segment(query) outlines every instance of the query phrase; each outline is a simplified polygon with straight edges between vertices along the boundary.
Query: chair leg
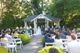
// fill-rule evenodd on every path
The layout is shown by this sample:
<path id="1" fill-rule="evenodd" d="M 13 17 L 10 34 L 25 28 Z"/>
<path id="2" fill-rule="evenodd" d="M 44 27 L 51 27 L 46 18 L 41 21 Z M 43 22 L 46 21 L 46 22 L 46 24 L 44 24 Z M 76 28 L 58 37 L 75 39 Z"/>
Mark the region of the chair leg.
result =
<path id="1" fill-rule="evenodd" d="M 8 52 L 10 53 L 11 51 L 10 47 L 9 49 L 8 47 Z"/>
<path id="2" fill-rule="evenodd" d="M 22 46 L 20 43 L 20 50 Z"/>
<path id="3" fill-rule="evenodd" d="M 21 48 L 23 48 L 23 44 L 21 42 Z"/>
<path id="4" fill-rule="evenodd" d="M 17 48 L 16 47 L 14 48 L 16 53 L 17 53 Z"/>
<path id="5" fill-rule="evenodd" d="M 12 53 L 14 53 L 14 49 L 16 48 L 12 48 Z"/>

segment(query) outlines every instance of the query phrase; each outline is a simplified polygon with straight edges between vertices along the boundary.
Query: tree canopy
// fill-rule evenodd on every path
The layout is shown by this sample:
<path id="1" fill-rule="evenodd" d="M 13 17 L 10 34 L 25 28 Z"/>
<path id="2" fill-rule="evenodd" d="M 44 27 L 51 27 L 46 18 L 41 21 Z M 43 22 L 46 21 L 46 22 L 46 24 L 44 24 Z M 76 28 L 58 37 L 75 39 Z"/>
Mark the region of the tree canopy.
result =
<path id="1" fill-rule="evenodd" d="M 73 26 L 71 24 L 73 23 L 74 28 L 75 26 L 78 27 L 80 26 L 79 22 L 80 24 L 79 19 L 80 21 L 80 0 L 0 0 L 1 7 L 0 12 L 0 26 L 4 28 L 6 27 L 6 28 L 10 27 L 23 26 L 23 24 L 19 24 L 24 22 L 20 20 L 27 17 L 28 17 L 32 15 L 36 15 L 42 13 L 44 11 L 46 13 L 50 13 L 51 15 L 62 19 L 61 24 L 62 25 L 69 26 L 67 27 Z M 18 19 L 20 22 L 17 22 Z M 7 26 L 8 25 L 10 26 Z"/>

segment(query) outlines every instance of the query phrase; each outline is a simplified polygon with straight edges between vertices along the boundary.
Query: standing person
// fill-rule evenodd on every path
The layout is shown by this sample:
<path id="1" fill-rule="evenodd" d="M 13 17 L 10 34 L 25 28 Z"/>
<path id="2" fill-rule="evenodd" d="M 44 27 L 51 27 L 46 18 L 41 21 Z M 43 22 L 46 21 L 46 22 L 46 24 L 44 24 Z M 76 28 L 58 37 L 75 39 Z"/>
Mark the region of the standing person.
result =
<path id="1" fill-rule="evenodd" d="M 80 53 L 80 42 L 77 41 L 76 38 L 75 34 L 71 34 L 72 41 L 67 44 L 66 52 L 67 51 L 69 53 Z"/>
<path id="2" fill-rule="evenodd" d="M 19 31 L 19 27 L 17 25 L 16 30 L 17 34 Z"/>
<path id="3" fill-rule="evenodd" d="M 33 27 L 29 26 L 29 34 L 31 37 L 32 33 L 32 28 Z"/>
<path id="4" fill-rule="evenodd" d="M 19 34 L 23 34 L 24 32 L 24 28 L 22 27 L 20 27 Z"/>
<path id="5" fill-rule="evenodd" d="M 25 34 L 28 34 L 28 30 L 26 26 L 24 26 L 24 30 Z"/>

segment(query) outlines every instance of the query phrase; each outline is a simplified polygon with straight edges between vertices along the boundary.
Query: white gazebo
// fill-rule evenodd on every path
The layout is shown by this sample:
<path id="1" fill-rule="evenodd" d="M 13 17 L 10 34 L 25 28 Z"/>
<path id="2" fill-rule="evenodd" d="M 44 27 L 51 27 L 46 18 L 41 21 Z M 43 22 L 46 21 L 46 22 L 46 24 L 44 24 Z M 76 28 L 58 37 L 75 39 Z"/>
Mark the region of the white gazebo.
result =
<path id="1" fill-rule="evenodd" d="M 45 22 L 44 27 L 47 28 L 49 27 L 49 22 L 55 22 L 57 24 L 58 27 L 60 24 L 61 19 L 55 17 L 53 17 L 50 15 L 49 14 L 39 14 L 39 15 L 34 15 L 24 19 L 24 25 L 26 27 L 27 26 L 27 23 L 28 21 L 33 22 L 33 25 L 34 25 L 34 33 L 36 30 L 37 29 L 39 23 L 43 23 L 41 22 L 43 20 L 43 22 Z M 38 23 L 38 22 L 40 22 Z"/>

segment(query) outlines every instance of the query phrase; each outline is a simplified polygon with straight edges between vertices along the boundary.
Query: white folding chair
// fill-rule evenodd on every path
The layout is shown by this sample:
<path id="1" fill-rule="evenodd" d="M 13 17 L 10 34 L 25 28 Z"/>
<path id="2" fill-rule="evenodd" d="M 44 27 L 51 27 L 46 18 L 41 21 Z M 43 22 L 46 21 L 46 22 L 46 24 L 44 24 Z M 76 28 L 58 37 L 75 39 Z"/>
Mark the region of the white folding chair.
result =
<path id="1" fill-rule="evenodd" d="M 80 32 L 78 33 L 77 34 L 77 38 L 80 38 Z"/>
<path id="2" fill-rule="evenodd" d="M 50 45 L 55 45 L 55 42 L 45 42 L 45 46 Z"/>
<path id="3" fill-rule="evenodd" d="M 6 44 L 5 47 L 9 49 L 8 50 L 12 53 L 14 53 L 15 50 L 17 53 L 16 44 L 13 42 L 6 42 L 8 43 L 4 43 Z"/>
<path id="4" fill-rule="evenodd" d="M 23 45 L 21 39 L 19 38 L 15 38 L 17 39 L 13 39 L 16 43 L 16 45 L 20 45 L 20 47 L 21 49 Z"/>

